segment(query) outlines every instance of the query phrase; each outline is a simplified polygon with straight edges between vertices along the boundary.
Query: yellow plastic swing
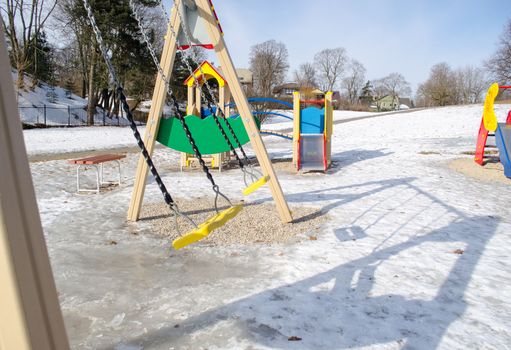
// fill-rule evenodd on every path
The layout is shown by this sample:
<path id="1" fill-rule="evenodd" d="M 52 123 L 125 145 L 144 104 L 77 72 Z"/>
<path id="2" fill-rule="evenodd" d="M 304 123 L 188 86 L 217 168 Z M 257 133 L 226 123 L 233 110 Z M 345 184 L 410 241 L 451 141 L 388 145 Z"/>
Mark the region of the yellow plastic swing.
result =
<path id="1" fill-rule="evenodd" d="M 174 240 L 172 244 L 174 249 L 178 250 L 202 239 L 207 237 L 210 233 L 226 224 L 229 221 L 235 217 L 242 209 L 242 205 L 235 205 L 231 207 L 218 213 L 200 225 L 183 236 Z"/>
<path id="2" fill-rule="evenodd" d="M 251 184 L 242 191 L 243 195 L 247 196 L 248 195 L 252 193 L 265 184 L 269 181 L 270 177 L 271 176 L 267 175 L 260 178 L 260 179 Z"/>

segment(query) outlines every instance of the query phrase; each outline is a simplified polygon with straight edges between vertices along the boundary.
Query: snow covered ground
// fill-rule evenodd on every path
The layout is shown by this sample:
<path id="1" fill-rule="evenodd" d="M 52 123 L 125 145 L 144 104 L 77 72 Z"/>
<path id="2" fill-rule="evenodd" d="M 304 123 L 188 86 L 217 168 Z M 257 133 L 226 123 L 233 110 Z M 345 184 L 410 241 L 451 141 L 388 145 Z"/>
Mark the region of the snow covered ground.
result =
<path id="1" fill-rule="evenodd" d="M 107 127 L 63 128 L 37 129 L 24 130 L 25 141 L 29 156 L 53 154 L 90 151 L 129 147 L 136 147 L 132 131 L 129 127 Z M 145 131 L 145 126 L 140 126 L 139 130 L 142 135 Z"/>
<path id="2" fill-rule="evenodd" d="M 450 170 L 446 163 L 474 149 L 483 106 L 471 106 L 432 109 L 335 125 L 332 151 L 334 166 L 326 175 L 281 173 L 279 178 L 290 205 L 313 206 L 332 217 L 316 240 L 294 244 L 215 247 L 198 244 L 178 252 L 170 250 L 170 242 L 151 235 L 147 222 L 127 223 L 125 219 L 137 156 L 130 153 L 124 163 L 124 185 L 100 195 L 75 195 L 74 168 L 63 161 L 31 163 L 38 200 L 68 334 L 74 349 L 348 349 L 510 349 L 511 340 L 511 260 L 508 247 L 511 240 L 511 185 L 481 182 Z M 31 154 L 88 149 L 96 141 L 101 149 L 128 143 L 129 130 L 93 128 L 74 130 L 66 139 L 60 130 L 25 131 L 26 143 Z M 173 196 L 191 198 L 210 194 L 210 187 L 200 172 L 183 173 L 167 171 L 179 158 L 175 152 L 158 148 L 154 160 Z M 237 170 L 214 175 L 221 189 L 237 199 L 243 182 Z M 264 137 L 272 158 L 291 158 L 291 142 L 272 137 Z M 145 196 L 148 203 L 162 200 L 152 179 Z M 249 200 L 272 201 L 268 187 L 257 191 Z M 511 106 L 496 105 L 496 113 L 502 119 Z M 288 341 L 293 336 L 302 340 Z"/>

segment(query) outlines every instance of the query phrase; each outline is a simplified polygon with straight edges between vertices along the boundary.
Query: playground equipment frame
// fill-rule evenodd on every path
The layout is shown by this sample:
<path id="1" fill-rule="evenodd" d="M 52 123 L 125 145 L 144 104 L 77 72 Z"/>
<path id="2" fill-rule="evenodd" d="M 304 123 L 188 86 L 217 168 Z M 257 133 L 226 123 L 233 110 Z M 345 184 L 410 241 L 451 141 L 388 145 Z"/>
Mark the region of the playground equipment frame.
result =
<path id="1" fill-rule="evenodd" d="M 42 228 L 29 166 L 22 129 L 16 104 L 16 98 L 12 82 L 12 76 L 3 27 L 0 25 L 0 122 L 2 126 L 0 132 L 0 265 L 0 348 L 22 350 L 28 349 L 49 350 L 70 349 L 61 312 Z"/>
<path id="2" fill-rule="evenodd" d="M 244 91 L 237 76 L 233 62 L 223 38 L 222 31 L 210 0 L 195 0 L 200 16 L 206 19 L 206 28 L 225 77 L 230 88 L 232 97 L 236 104 L 264 175 L 269 177 L 268 184 L 276 205 L 281 221 L 286 223 L 292 221 L 292 216 L 281 187 L 259 132 L 257 125 L 252 117 L 251 111 Z M 167 88 L 166 84 L 162 76 L 158 75 L 155 87 L 145 135 L 143 140 L 149 153 L 153 153 L 157 134 L 163 110 Z M 177 50 L 177 39 L 173 34 L 180 25 L 180 17 L 176 10 L 181 0 L 177 0 L 170 16 L 170 20 L 160 64 L 166 77 L 170 80 Z M 144 196 L 148 173 L 148 168 L 142 155 L 138 163 L 133 192 L 128 212 L 128 219 L 134 221 L 138 220 Z"/>

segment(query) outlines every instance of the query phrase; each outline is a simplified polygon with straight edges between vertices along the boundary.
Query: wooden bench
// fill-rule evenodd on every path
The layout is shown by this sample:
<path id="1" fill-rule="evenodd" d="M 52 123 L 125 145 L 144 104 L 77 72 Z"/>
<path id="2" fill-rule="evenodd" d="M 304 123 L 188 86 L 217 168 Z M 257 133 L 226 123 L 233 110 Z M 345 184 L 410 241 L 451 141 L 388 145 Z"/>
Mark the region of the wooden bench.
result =
<path id="1" fill-rule="evenodd" d="M 106 184 L 110 184 L 113 182 L 103 182 L 103 164 L 107 162 L 114 161 L 118 164 L 119 176 L 117 184 L 120 185 L 121 183 L 121 165 L 120 160 L 127 156 L 120 154 L 104 154 L 100 155 L 82 158 L 77 159 L 69 160 L 69 163 L 72 164 L 77 165 L 76 177 L 77 183 L 77 192 L 95 192 L 99 194 L 100 192 L 101 185 Z M 80 188 L 80 168 L 92 167 L 96 169 L 96 180 L 97 184 L 96 189 Z"/>

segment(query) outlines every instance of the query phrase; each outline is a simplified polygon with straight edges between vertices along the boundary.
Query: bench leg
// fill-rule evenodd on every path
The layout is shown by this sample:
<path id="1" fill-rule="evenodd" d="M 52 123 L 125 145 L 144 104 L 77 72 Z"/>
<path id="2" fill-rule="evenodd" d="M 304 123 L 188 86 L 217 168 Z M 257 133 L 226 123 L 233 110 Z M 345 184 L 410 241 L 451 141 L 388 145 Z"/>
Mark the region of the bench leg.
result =
<path id="1" fill-rule="evenodd" d="M 97 188 L 97 194 L 101 193 L 100 192 L 100 188 L 101 180 L 100 170 L 99 170 L 97 165 L 92 165 L 95 167 L 96 171 Z M 102 165 L 101 167 L 101 172 L 102 170 Z"/>
<path id="2" fill-rule="evenodd" d="M 122 180 L 121 166 L 121 162 L 118 160 L 116 160 L 118 166 L 119 174 L 119 179 L 118 184 L 120 187 Z"/>
<path id="3" fill-rule="evenodd" d="M 83 167 L 87 168 L 87 165 L 78 165 L 77 168 L 76 174 L 77 188 L 77 192 L 85 192 L 83 191 L 90 192 L 96 192 L 98 195 L 100 192 L 100 171 L 97 165 L 90 165 L 95 168 L 96 172 L 96 179 L 97 183 L 96 188 L 95 190 L 89 189 L 84 189 L 80 187 L 80 169 Z"/>
<path id="4" fill-rule="evenodd" d="M 78 165 L 76 171 L 76 180 L 77 188 L 77 192 L 80 192 L 80 180 L 79 171 L 81 167 L 81 165 Z"/>
<path id="5" fill-rule="evenodd" d="M 83 164 L 77 166 L 76 174 L 77 192 L 84 192 L 82 191 L 91 192 L 96 192 L 98 195 L 100 192 L 101 185 L 111 183 L 109 182 L 104 182 L 104 167 L 102 162 L 99 166 L 94 164 L 92 165 L 81 165 Z M 83 166 L 85 169 L 90 166 L 95 168 L 96 172 L 96 183 L 97 181 L 96 189 L 88 189 L 80 187 L 80 170 Z M 122 181 L 121 161 L 115 160 L 117 162 L 118 172 L 118 185 L 121 185 Z"/>

